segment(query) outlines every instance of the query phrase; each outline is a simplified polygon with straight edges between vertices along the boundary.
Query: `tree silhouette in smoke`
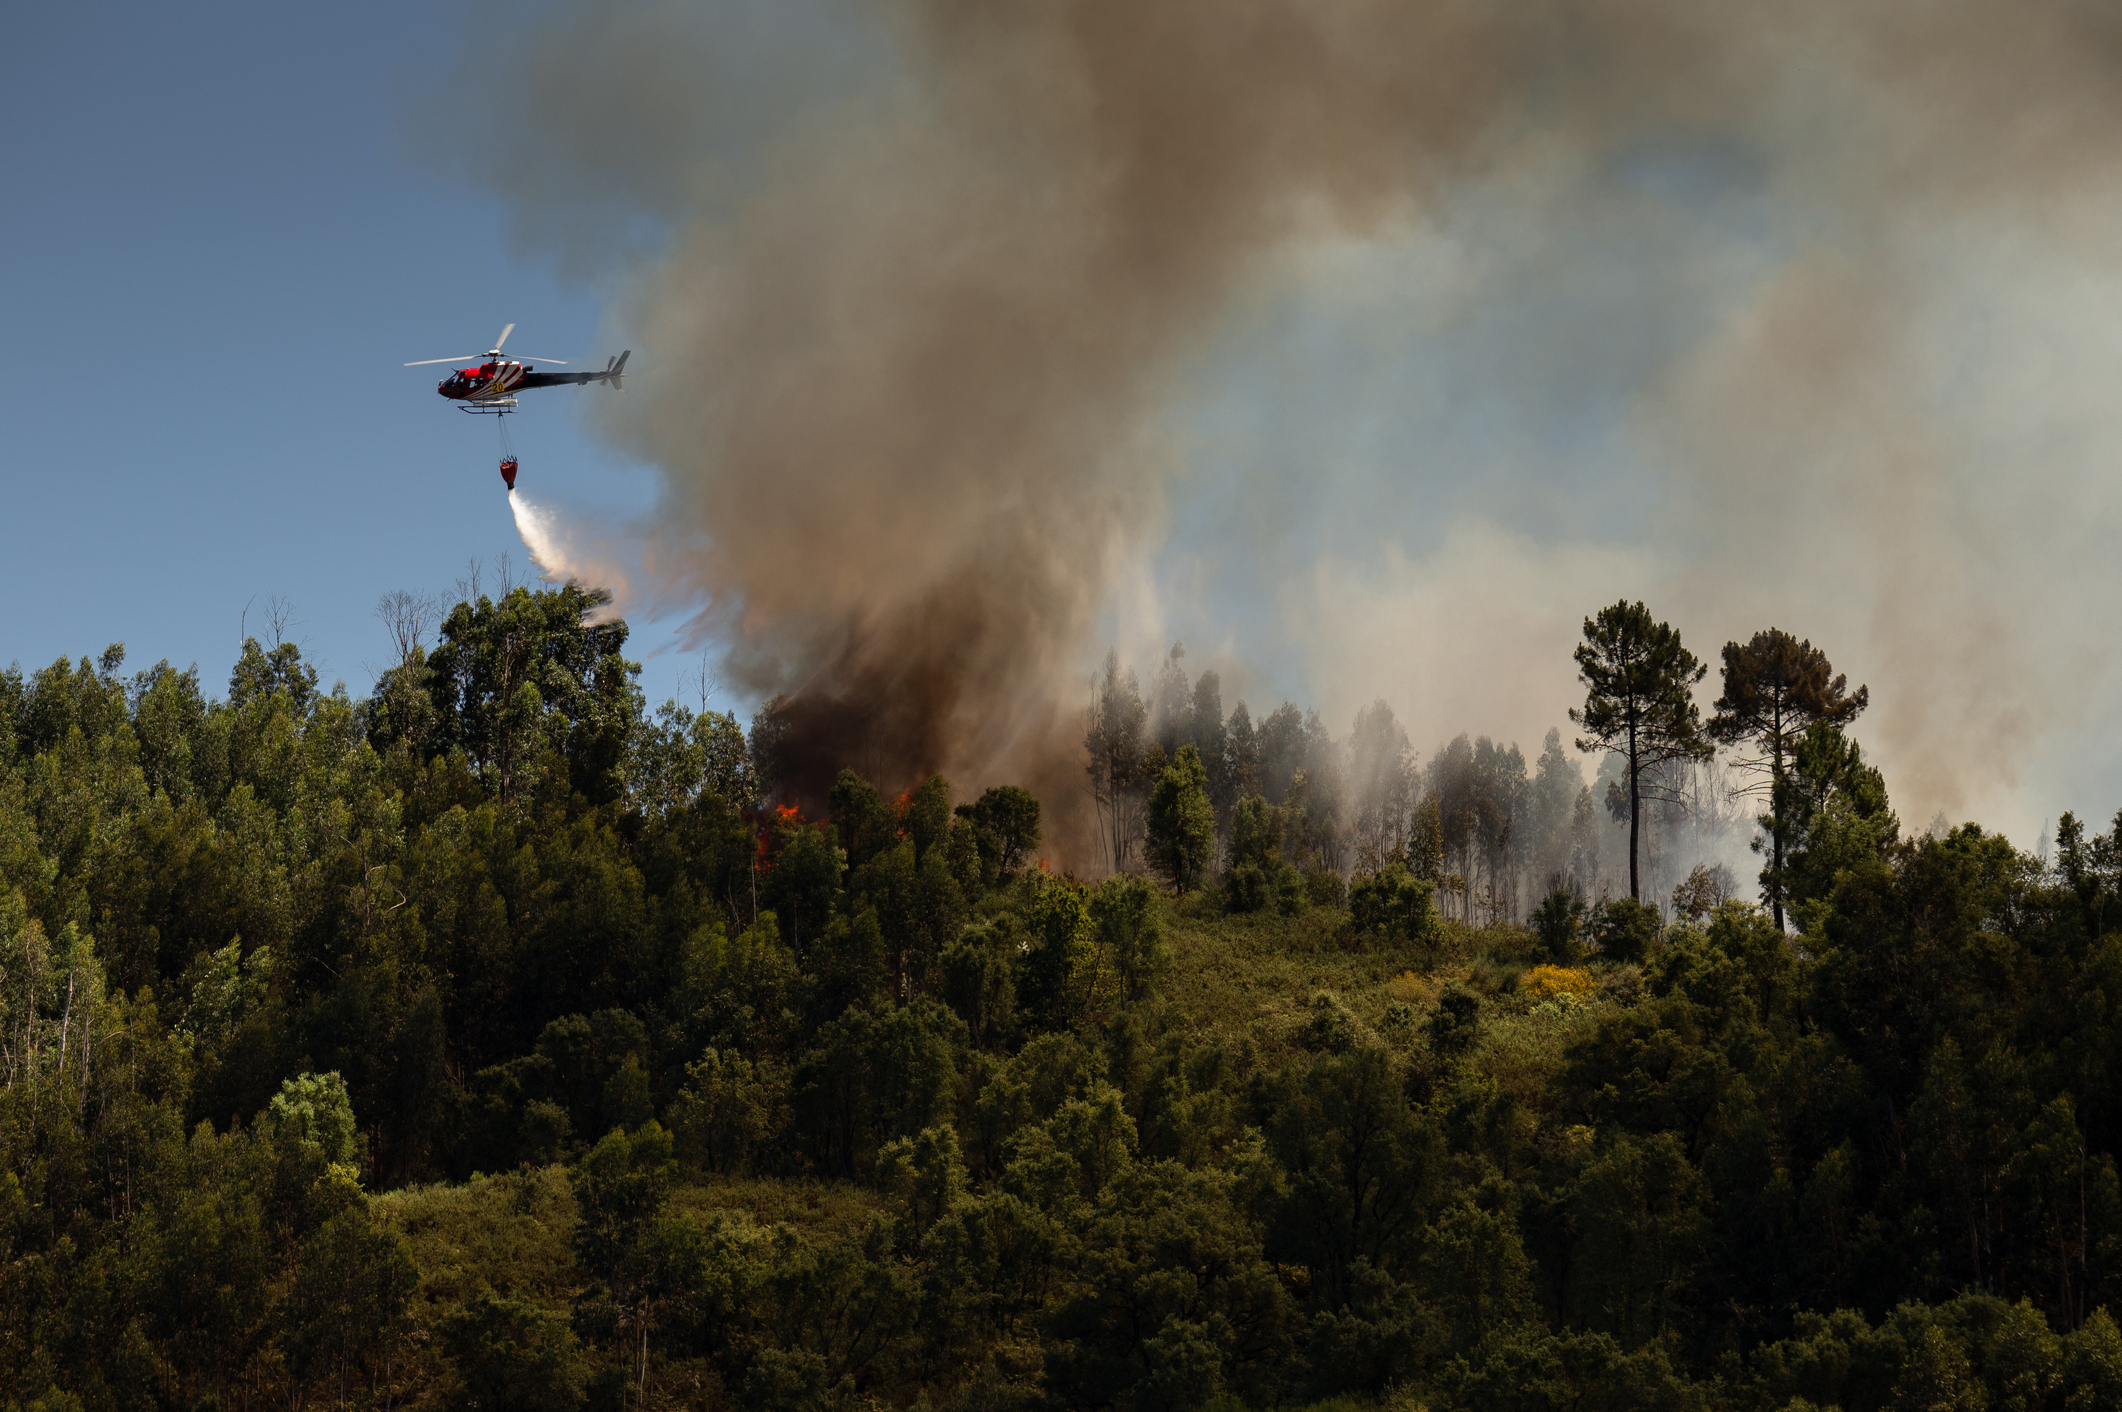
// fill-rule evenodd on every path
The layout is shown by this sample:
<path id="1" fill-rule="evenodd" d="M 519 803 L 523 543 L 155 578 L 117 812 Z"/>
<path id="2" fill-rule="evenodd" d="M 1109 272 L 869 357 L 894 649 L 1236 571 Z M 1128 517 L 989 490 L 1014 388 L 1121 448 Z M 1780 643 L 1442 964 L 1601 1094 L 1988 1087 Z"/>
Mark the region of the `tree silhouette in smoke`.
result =
<path id="1" fill-rule="evenodd" d="M 1747 643 L 1728 642 L 1723 650 L 1723 690 L 1706 729 L 1722 745 L 1751 745 L 1756 753 L 1735 763 L 1760 777 L 1747 792 L 1768 797 L 1769 809 L 1761 821 L 1768 835 L 1769 864 L 1761 879 L 1778 930 L 1784 926 L 1786 893 L 1785 849 L 1792 806 L 1790 772 L 1796 745 L 1815 722 L 1844 727 L 1869 704 L 1868 686 L 1847 692 L 1847 676 L 1834 674 L 1825 652 L 1773 626 L 1754 635 Z"/>
<path id="2" fill-rule="evenodd" d="M 1708 671 L 1683 645 L 1678 631 L 1653 619 L 1643 603 L 1623 600 L 1584 620 L 1584 641 L 1573 652 L 1587 695 L 1584 706 L 1570 710 L 1570 719 L 1588 733 L 1576 742 L 1580 751 L 1614 751 L 1624 756 L 1629 819 L 1630 897 L 1641 902 L 1638 850 L 1646 771 L 1672 761 L 1709 759 L 1715 747 L 1703 734 L 1691 689 Z"/>

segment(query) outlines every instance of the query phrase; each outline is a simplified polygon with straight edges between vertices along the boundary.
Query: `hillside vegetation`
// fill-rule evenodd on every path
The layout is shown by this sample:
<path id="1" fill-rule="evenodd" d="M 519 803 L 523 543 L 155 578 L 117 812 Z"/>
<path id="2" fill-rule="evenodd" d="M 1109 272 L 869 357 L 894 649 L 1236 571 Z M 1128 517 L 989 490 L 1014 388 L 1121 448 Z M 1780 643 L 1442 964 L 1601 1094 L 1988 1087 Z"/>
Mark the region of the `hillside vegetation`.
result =
<path id="1" fill-rule="evenodd" d="M 128 677 L 119 649 L 0 682 L 0 1399 L 47 1409 L 374 1407 L 1664 1409 L 1681 1412 L 2122 1407 L 2122 1190 L 2112 1158 L 2122 1134 L 2122 849 L 2065 818 L 2051 865 L 1974 826 L 1904 836 L 1877 778 L 1837 736 L 1773 862 L 1795 933 L 1755 906 L 1684 887 L 1669 910 L 1557 888 L 1524 921 L 1469 906 L 1427 799 L 1337 867 L 1298 777 L 1269 799 L 1205 766 L 1194 742 L 1158 759 L 1130 804 L 1110 763 L 1099 786 L 1159 874 L 1079 882 L 1041 864 L 1040 802 L 1006 785 L 965 797 L 933 777 L 892 798 L 852 771 L 804 806 L 777 797 L 771 709 L 747 732 L 727 713 L 643 710 L 621 626 L 584 627 L 581 593 L 520 591 L 460 605 L 361 702 L 323 691 L 296 647 L 248 642 L 220 699 L 166 664 Z"/>

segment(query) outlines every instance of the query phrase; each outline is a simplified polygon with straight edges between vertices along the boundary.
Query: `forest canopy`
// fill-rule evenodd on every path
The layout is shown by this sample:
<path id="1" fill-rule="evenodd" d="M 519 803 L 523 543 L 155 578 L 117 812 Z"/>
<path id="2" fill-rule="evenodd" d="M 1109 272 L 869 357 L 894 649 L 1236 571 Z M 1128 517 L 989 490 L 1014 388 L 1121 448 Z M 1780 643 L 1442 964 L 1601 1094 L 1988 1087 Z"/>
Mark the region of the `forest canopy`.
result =
<path id="1" fill-rule="evenodd" d="M 368 697 L 327 690 L 295 644 L 246 640 L 221 692 L 166 663 L 128 673 L 122 647 L 0 679 L 0 1397 L 21 1408 L 379 1407 L 1700 1409 L 1704 1412 L 2122 1406 L 2121 1132 L 2122 835 L 2063 817 L 2051 849 L 2031 854 L 1973 824 L 1908 831 L 1848 728 L 1867 700 L 1808 643 L 1774 628 L 1733 641 L 1710 720 L 1692 703 L 1702 664 L 1638 603 L 1588 617 L 1582 751 L 1553 730 L 1530 763 L 1517 745 L 1458 735 L 1423 759 L 1382 700 L 1337 740 L 1319 714 L 1285 702 L 1258 718 L 1172 651 L 1143 688 L 1115 654 L 1099 678 L 1077 763 L 1097 821 L 1098 877 L 1055 869 L 1053 805 L 1011 782 L 873 779 L 836 760 L 824 798 L 792 798 L 778 702 L 754 716 L 643 700 L 623 623 L 590 624 L 596 598 L 572 587 L 476 597 L 410 626 Z"/>

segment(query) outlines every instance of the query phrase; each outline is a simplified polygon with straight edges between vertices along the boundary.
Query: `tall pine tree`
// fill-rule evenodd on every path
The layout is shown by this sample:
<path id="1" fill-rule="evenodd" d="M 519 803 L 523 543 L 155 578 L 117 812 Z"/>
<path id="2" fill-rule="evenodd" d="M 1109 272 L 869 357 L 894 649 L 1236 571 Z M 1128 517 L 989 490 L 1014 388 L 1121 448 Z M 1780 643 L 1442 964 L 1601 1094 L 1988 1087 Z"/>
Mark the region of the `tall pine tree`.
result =
<path id="1" fill-rule="evenodd" d="M 1868 686 L 1849 693 L 1846 675 L 1836 675 L 1823 651 L 1774 627 L 1755 634 L 1748 643 L 1728 642 L 1723 650 L 1723 690 L 1707 728 L 1713 738 L 1724 745 L 1750 747 L 1752 752 L 1734 762 L 1757 777 L 1746 792 L 1768 797 L 1769 812 L 1761 818 L 1770 862 L 1760 878 L 1777 927 L 1783 928 L 1788 888 L 1786 857 L 1793 806 L 1791 772 L 1797 743 L 1814 723 L 1844 727 L 1868 706 Z"/>
<path id="2" fill-rule="evenodd" d="M 1708 671 L 1682 644 L 1679 633 L 1668 624 L 1654 621 L 1643 603 L 1622 600 L 1584 621 L 1584 641 L 1573 653 L 1588 693 L 1583 708 L 1570 710 L 1570 718 L 1587 732 L 1575 743 L 1584 752 L 1613 751 L 1624 757 L 1628 796 L 1630 896 L 1640 902 L 1639 840 L 1646 771 L 1671 761 L 1708 759 L 1714 748 L 1703 732 L 1691 689 Z"/>

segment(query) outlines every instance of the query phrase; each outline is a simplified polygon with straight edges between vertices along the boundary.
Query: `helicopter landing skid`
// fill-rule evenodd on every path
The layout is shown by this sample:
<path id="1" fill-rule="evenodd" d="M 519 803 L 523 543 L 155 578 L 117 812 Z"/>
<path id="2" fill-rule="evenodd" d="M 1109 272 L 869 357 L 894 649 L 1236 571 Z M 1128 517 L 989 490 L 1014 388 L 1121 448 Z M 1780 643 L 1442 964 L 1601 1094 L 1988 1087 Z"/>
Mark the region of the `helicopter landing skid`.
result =
<path id="1" fill-rule="evenodd" d="M 518 402 L 514 396 L 495 399 L 460 403 L 457 408 L 464 413 L 477 414 L 501 415 L 517 410 Z"/>

